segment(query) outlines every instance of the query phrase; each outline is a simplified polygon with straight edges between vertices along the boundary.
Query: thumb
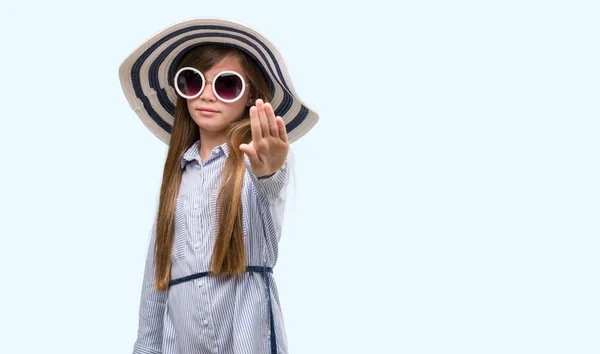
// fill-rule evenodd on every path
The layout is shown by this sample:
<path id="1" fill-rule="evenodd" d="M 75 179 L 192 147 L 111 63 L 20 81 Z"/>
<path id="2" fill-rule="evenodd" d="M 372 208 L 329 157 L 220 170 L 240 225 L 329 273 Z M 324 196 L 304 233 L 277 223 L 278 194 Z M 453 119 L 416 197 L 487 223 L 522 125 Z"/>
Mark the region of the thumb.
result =
<path id="1" fill-rule="evenodd" d="M 251 161 L 257 158 L 257 156 L 256 152 L 254 148 L 248 144 L 241 144 L 239 147 L 239 148 L 243 153 L 247 154 Z"/>

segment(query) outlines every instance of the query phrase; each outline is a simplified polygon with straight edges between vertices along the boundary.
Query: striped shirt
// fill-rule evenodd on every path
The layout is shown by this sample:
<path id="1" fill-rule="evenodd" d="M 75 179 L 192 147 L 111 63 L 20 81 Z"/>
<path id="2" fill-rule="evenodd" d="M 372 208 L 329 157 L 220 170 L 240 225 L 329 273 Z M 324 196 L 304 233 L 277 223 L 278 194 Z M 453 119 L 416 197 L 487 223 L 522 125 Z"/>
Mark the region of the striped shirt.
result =
<path id="1" fill-rule="evenodd" d="M 139 325 L 133 353 L 196 354 L 214 353 L 225 354 L 245 354 L 270 353 L 270 335 L 276 335 L 277 353 L 288 353 L 286 333 L 276 285 L 272 273 L 267 273 L 270 281 L 271 297 L 276 333 L 270 333 L 270 327 L 266 285 L 262 274 L 247 272 L 238 277 L 215 277 L 211 275 L 172 286 L 167 290 L 159 291 L 154 290 L 154 248 L 156 233 L 156 220 L 154 220 L 144 273 L 139 311 Z M 171 279 L 209 270 L 209 264 L 217 233 L 216 201 L 221 182 L 219 176 L 228 156 L 227 144 L 216 146 L 203 164 L 198 154 L 200 143 L 198 139 L 185 153 L 181 161 L 183 172 L 180 188 L 176 202 Z M 277 261 L 284 213 L 286 188 L 290 172 L 289 154 L 283 167 L 273 175 L 258 179 L 251 169 L 249 158 L 244 154 L 246 169 L 242 190 L 243 234 L 246 253 L 247 265 L 274 267 Z"/>

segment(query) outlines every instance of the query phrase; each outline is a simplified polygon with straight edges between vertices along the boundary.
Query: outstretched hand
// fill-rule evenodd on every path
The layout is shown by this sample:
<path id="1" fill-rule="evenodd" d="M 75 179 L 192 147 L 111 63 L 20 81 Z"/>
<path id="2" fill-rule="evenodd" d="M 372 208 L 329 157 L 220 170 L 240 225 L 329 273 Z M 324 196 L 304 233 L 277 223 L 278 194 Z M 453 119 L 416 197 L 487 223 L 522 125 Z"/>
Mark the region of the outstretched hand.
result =
<path id="1" fill-rule="evenodd" d="M 289 149 L 288 139 L 284 121 L 281 117 L 275 116 L 274 111 L 270 103 L 265 103 L 260 99 L 258 99 L 255 106 L 250 107 L 250 116 L 253 145 L 243 144 L 239 146 L 240 150 L 248 155 L 253 172 L 258 177 L 270 175 L 276 172 L 284 165 Z"/>

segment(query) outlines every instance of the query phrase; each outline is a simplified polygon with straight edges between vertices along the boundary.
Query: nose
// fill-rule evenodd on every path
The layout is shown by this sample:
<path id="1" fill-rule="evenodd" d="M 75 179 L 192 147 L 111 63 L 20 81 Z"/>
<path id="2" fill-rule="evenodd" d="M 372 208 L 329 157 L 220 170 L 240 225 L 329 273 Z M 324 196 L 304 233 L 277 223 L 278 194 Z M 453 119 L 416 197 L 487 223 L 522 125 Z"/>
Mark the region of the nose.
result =
<path id="1" fill-rule="evenodd" d="M 204 87 L 200 96 L 200 99 L 204 101 L 214 102 L 217 98 L 214 94 L 212 86 L 212 81 L 208 79 Z"/>

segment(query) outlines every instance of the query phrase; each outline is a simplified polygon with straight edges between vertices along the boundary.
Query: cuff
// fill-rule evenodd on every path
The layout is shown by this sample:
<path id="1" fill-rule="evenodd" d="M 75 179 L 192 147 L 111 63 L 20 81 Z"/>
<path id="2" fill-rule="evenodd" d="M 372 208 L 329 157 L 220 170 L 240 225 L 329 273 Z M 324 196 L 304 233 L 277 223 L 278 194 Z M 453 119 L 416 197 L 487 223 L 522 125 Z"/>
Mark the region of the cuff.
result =
<path id="1" fill-rule="evenodd" d="M 141 345 L 136 342 L 134 345 L 133 352 L 133 354 L 161 354 L 161 352 L 145 347 Z"/>
<path id="2" fill-rule="evenodd" d="M 276 173 L 273 173 L 273 174 L 265 176 L 259 177 L 256 178 L 259 180 L 260 180 L 268 178 L 274 175 Z"/>

